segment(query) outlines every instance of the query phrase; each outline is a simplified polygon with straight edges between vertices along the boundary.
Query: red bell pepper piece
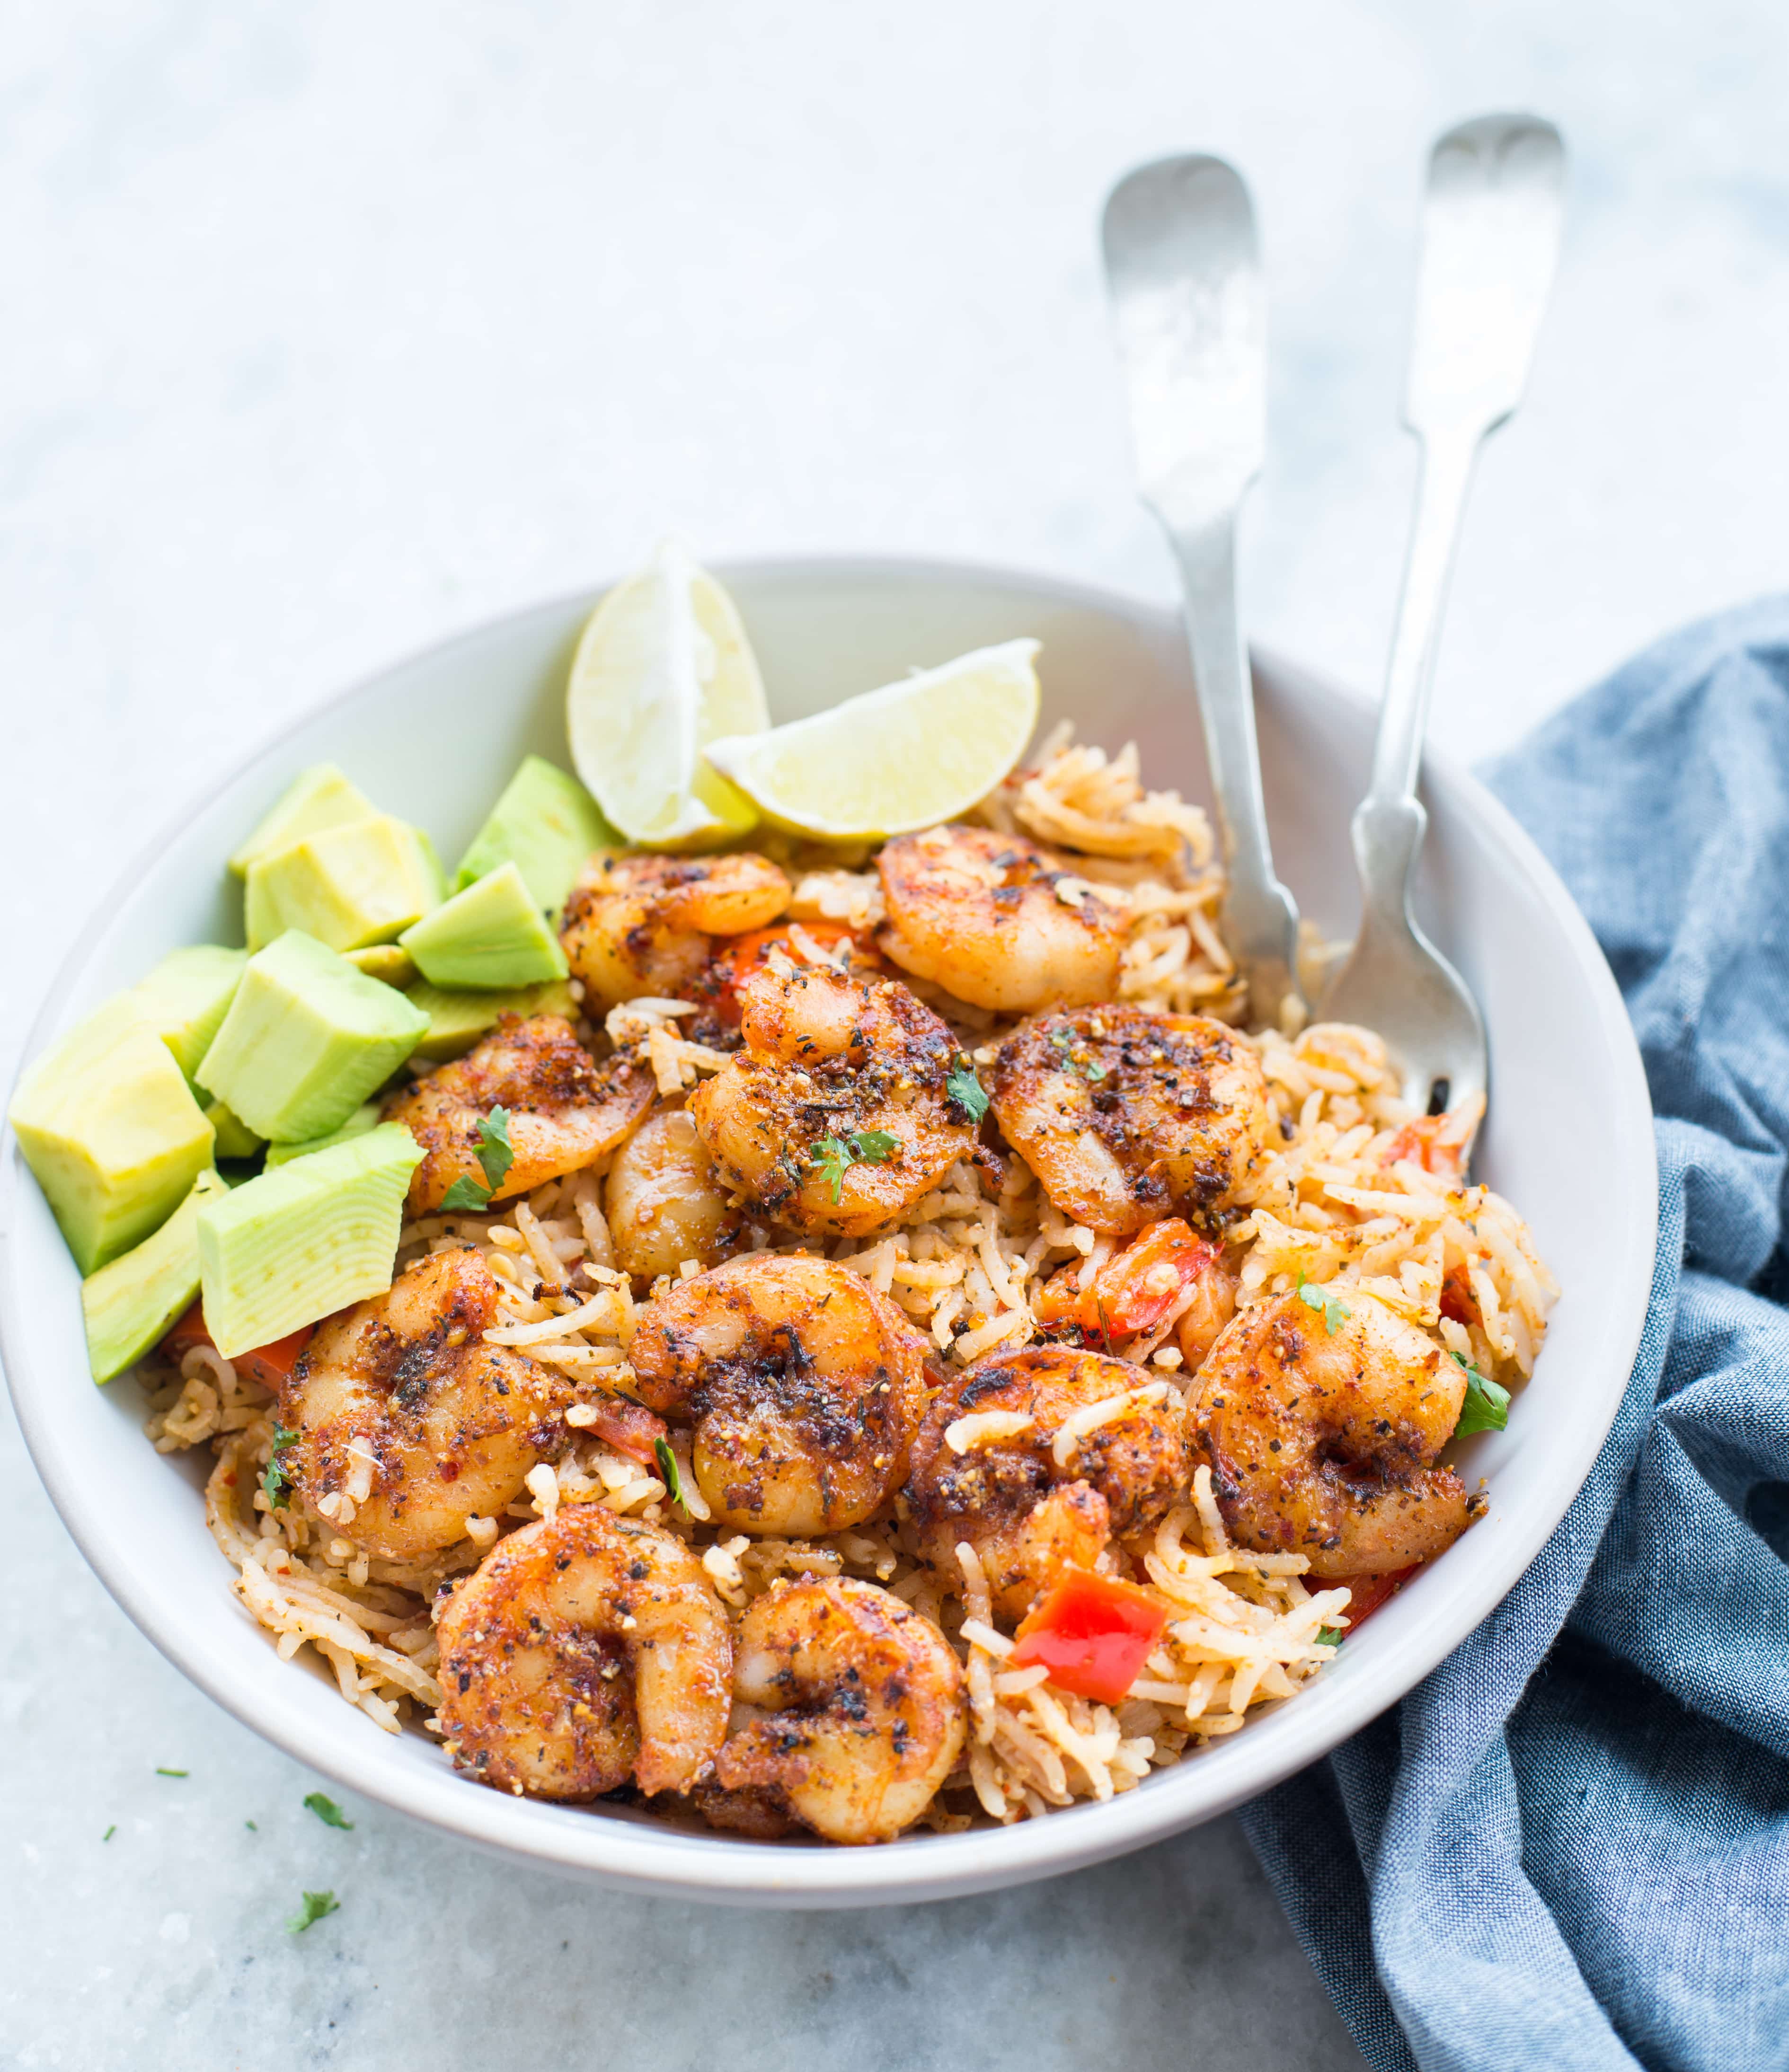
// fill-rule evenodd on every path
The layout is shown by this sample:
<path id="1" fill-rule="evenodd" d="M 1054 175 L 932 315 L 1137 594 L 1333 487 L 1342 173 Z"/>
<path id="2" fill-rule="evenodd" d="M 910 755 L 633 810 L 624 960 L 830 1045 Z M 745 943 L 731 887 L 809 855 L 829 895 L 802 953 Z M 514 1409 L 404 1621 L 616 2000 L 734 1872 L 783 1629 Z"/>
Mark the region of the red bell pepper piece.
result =
<path id="1" fill-rule="evenodd" d="M 271 1390 L 277 1390 L 289 1379 L 298 1359 L 314 1334 L 315 1325 L 306 1325 L 288 1336 L 235 1355 L 232 1363 L 239 1371 Z M 198 1344 L 216 1347 L 204 1321 L 202 1304 L 196 1301 L 169 1330 L 161 1342 L 162 1350 L 177 1364 L 186 1352 Z"/>
<path id="2" fill-rule="evenodd" d="M 1051 1681 L 1060 1688 L 1111 1706 L 1123 1701 L 1167 1621 L 1167 1610 L 1143 1589 L 1084 1569 L 1069 1567 L 1021 1624 L 1009 1663 L 1014 1667 L 1040 1663 L 1048 1669 Z"/>

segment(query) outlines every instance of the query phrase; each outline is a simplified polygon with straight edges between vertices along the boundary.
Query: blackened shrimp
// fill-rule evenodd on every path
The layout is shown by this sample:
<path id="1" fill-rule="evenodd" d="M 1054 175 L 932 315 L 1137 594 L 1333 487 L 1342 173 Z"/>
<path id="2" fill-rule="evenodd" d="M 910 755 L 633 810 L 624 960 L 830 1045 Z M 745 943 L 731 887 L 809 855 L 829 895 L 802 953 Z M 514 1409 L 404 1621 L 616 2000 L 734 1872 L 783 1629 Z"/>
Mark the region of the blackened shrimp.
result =
<path id="1" fill-rule="evenodd" d="M 645 1281 L 674 1272 L 687 1260 L 711 1265 L 734 1248 L 743 1232 L 745 1219 L 717 1182 L 711 1160 L 689 1115 L 681 1108 L 652 1116 L 620 1148 L 607 1177 L 605 1207 L 619 1268 Z"/>
<path id="2" fill-rule="evenodd" d="M 1433 1341 L 1370 1295 L 1347 1289 L 1338 1293 L 1285 1294 L 1241 1312 L 1221 1334 L 1202 1370 L 1191 1408 L 1195 1453 L 1210 1461 L 1214 1491 L 1227 1527 L 1241 1544 L 1256 1551 L 1306 1554 L 1316 1577 L 1384 1572 L 1410 1567 L 1446 1549 L 1470 1522 L 1474 1507 L 1458 1476 L 1435 1462 L 1458 1420 L 1467 1381 L 1463 1368 Z"/>
<path id="3" fill-rule="evenodd" d="M 922 1815 L 960 1756 L 965 1733 L 964 1679 L 956 1657 L 935 1626 L 890 1593 L 864 1581 L 841 1578 L 779 1583 L 749 1607 L 740 1630 L 734 1673 L 735 1700 L 759 1713 L 737 1725 L 716 1757 L 715 1775 L 726 1790 L 783 1806 L 800 1823 L 832 1841 L 857 1844 L 891 1840 Z"/>
<path id="4" fill-rule="evenodd" d="M 907 1493 L 919 1552 L 948 1589 L 962 1586 L 956 1546 L 966 1540 L 977 1552 L 997 1610 L 1019 1618 L 1065 1565 L 1092 1568 L 1111 1540 L 1157 1523 L 1186 1493 L 1188 1478 L 1185 1420 L 1178 1398 L 1166 1382 L 1133 1365 L 1065 1346 L 1042 1345 L 989 1356 L 953 1379 L 931 1404 L 915 1443 Z"/>
<path id="5" fill-rule="evenodd" d="M 595 1162 L 622 1141 L 652 1102 L 655 1081 L 644 1065 L 625 1055 L 600 1063 L 579 1044 L 569 1023 L 558 1016 L 506 1017 L 466 1056 L 438 1068 L 387 1102 L 384 1117 L 405 1124 L 426 1152 L 409 1183 L 409 1212 L 417 1216 L 438 1210 L 457 1179 L 488 1184 L 479 1151 L 487 1146 L 480 1128 L 496 1107 L 504 1108 L 512 1160 L 491 1196 L 506 1199 Z"/>
<path id="6" fill-rule="evenodd" d="M 809 1255 L 748 1254 L 682 1282 L 655 1300 L 641 1313 L 630 1353 L 641 1400 L 668 1420 L 693 1425 L 692 1462 L 697 1486 L 720 1523 L 751 1531 L 800 1537 L 834 1532 L 866 1520 L 884 1507 L 903 1481 L 923 1399 L 924 1344 L 892 1303 L 846 1268 Z"/>
<path id="7" fill-rule="evenodd" d="M 828 965 L 755 971 L 738 987 L 744 1049 L 691 1096 L 689 1107 L 722 1180 L 778 1221 L 808 1234 L 870 1235 L 896 1222 L 977 1145 L 974 1118 L 948 1084 L 960 1054 L 948 1028 L 899 982 L 861 984 Z"/>
<path id="8" fill-rule="evenodd" d="M 689 1790 L 706 1776 L 729 1722 L 732 1652 L 728 1620 L 693 1551 L 665 1531 L 615 1515 L 598 1503 L 578 1503 L 509 1535 L 456 1591 L 439 1618 L 441 1730 L 455 1766 L 500 1790 L 555 1800 L 588 1801 L 632 1782 L 646 1795 Z"/>
<path id="9" fill-rule="evenodd" d="M 782 915 L 792 894 L 788 879 L 776 865 L 756 853 L 746 852 L 708 857 L 608 854 L 595 858 L 574 886 L 565 904 L 560 937 L 569 964 L 593 1001 L 604 1007 L 640 997 L 685 997 L 708 964 L 717 938 L 735 936 L 766 927 Z"/>
<path id="10" fill-rule="evenodd" d="M 569 1382 L 518 1351 L 484 1343 L 483 1332 L 499 1320 L 499 1283 L 475 1250 L 442 1251 L 406 1268 L 386 1294 L 361 1303 L 319 1324 L 279 1395 L 278 1424 L 297 1436 L 279 1450 L 276 1462 L 307 1507 L 378 1557 L 417 1561 L 464 1538 L 469 1515 L 491 1518 L 519 1495 L 533 1467 L 562 1453 L 570 1438 L 562 1413 L 575 1398 Z"/>
<path id="11" fill-rule="evenodd" d="M 1087 883 L 1033 841 L 974 826 L 952 824 L 890 840 L 877 857 L 887 916 L 878 943 L 891 961 L 968 1002 L 1010 1014 L 1052 1005 L 1073 1006 L 1108 998 L 1115 990 L 1129 915 L 1121 895 Z"/>
<path id="12" fill-rule="evenodd" d="M 1036 1017 L 1001 1045 L 993 1075 L 992 1102 L 1003 1133 L 1035 1173 L 1054 1204 L 1078 1222 L 1106 1234 L 1125 1235 L 1165 1215 L 1179 1215 L 1199 1228 L 1220 1229 L 1228 1219 L 1234 1193 L 1276 1140 L 1261 1062 L 1236 1031 L 1213 1020 L 1108 1005 Z"/>

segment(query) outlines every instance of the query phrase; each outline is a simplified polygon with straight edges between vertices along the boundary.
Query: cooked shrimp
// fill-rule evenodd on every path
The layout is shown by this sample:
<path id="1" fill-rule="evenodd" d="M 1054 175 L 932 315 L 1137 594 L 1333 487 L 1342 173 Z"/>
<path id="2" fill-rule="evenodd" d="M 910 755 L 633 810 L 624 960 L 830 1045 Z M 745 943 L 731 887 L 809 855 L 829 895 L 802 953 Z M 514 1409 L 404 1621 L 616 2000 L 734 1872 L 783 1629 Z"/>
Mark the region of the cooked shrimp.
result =
<path id="1" fill-rule="evenodd" d="M 306 1504 L 376 1556 L 396 1560 L 417 1560 L 463 1538 L 468 1515 L 493 1516 L 519 1494 L 532 1467 L 563 1452 L 570 1437 L 561 1416 L 576 1395 L 569 1382 L 517 1351 L 485 1344 L 483 1333 L 498 1320 L 499 1282 L 473 1249 L 440 1252 L 408 1268 L 389 1289 L 319 1324 L 279 1394 L 278 1423 L 298 1434 L 278 1461 Z"/>
<path id="2" fill-rule="evenodd" d="M 838 1578 L 781 1582 L 751 1605 L 742 1623 L 733 1679 L 735 1700 L 769 1716 L 746 1719 L 729 1737 L 715 1760 L 715 1776 L 728 1791 L 763 1794 L 825 1839 L 851 1844 L 890 1840 L 920 1816 L 957 1762 L 965 1737 L 964 1679 L 957 1659 L 936 1627 L 887 1591 L 861 1581 Z"/>
<path id="3" fill-rule="evenodd" d="M 625 1272 L 647 1279 L 676 1272 L 685 1260 L 709 1265 L 725 1256 L 743 1235 L 744 1219 L 717 1183 L 711 1161 L 689 1113 L 678 1108 L 650 1117 L 622 1146 L 607 1177 L 605 1207 L 618 1265 Z"/>
<path id="4" fill-rule="evenodd" d="M 608 854 L 595 858 L 572 890 L 565 905 L 560 938 L 571 969 L 593 999 L 606 1006 L 641 997 L 681 997 L 708 964 L 714 938 L 735 935 L 765 927 L 782 915 L 792 895 L 789 881 L 778 867 L 755 853 L 741 853 L 706 857 Z"/>
<path id="5" fill-rule="evenodd" d="M 589 1503 L 571 1505 L 504 1538 L 453 1596 L 438 1619 L 442 1733 L 456 1767 L 500 1790 L 554 1800 L 589 1801 L 632 1781 L 644 1794 L 687 1790 L 705 1775 L 726 1733 L 733 1653 L 727 1619 L 694 1552 L 669 1533 Z"/>
<path id="6" fill-rule="evenodd" d="M 477 1154 L 482 1143 L 479 1125 L 498 1106 L 506 1109 L 512 1162 L 492 1194 L 496 1200 L 525 1193 L 549 1180 L 592 1165 L 623 1139 L 653 1100 L 654 1079 L 644 1066 L 623 1056 L 600 1064 L 578 1042 L 569 1023 L 558 1016 L 503 1016 L 491 1033 L 463 1058 L 438 1068 L 386 1102 L 385 1118 L 405 1124 L 426 1153 L 411 1178 L 408 1201 L 412 1216 L 437 1210 L 458 1178 L 487 1184 Z"/>
<path id="7" fill-rule="evenodd" d="M 957 1050 L 947 1026 L 898 982 L 862 985 L 828 966 L 780 972 L 769 966 L 752 973 L 738 987 L 744 1050 L 690 1096 L 689 1108 L 723 1183 L 746 1194 L 775 1219 L 804 1232 L 865 1235 L 884 1228 L 923 1198 L 956 1161 L 976 1150 L 974 1120 L 946 1084 Z"/>
<path id="8" fill-rule="evenodd" d="M 692 1463 L 697 1483 L 719 1522 L 751 1531 L 804 1537 L 837 1531 L 870 1518 L 887 1503 L 902 1482 L 923 1399 L 924 1344 L 894 1305 L 847 1268 L 810 1255 L 748 1254 L 681 1283 L 648 1305 L 639 1318 L 631 1353 L 639 1396 L 652 1411 L 693 1426 Z"/>
<path id="9" fill-rule="evenodd" d="M 1236 1189 L 1263 1157 L 1274 1124 L 1256 1053 L 1225 1024 L 1200 1018 L 1106 1005 L 1037 1017 L 1010 1037 L 997 1052 L 991 1094 L 999 1125 L 1060 1211 L 1099 1231 L 1122 1236 L 1170 1212 L 1206 1229 L 1223 1226 Z"/>
<path id="10" fill-rule="evenodd" d="M 878 934 L 879 946 L 895 964 L 972 1004 L 1010 1013 L 1029 1013 L 1049 1005 L 1074 1006 L 1107 998 L 1115 991 L 1129 915 L 1117 896 L 1078 878 L 1049 852 L 1026 837 L 953 824 L 889 841 L 877 857 L 888 919 Z"/>
<path id="11" fill-rule="evenodd" d="M 1458 1422 L 1466 1385 L 1464 1371 L 1433 1342 L 1372 1296 L 1351 1289 L 1314 1310 L 1299 1294 L 1286 1294 L 1240 1313 L 1223 1334 L 1205 1363 L 1191 1407 L 1195 1449 L 1211 1462 L 1214 1490 L 1228 1527 L 1244 1545 L 1259 1551 L 1305 1553 L 1316 1577 L 1383 1572 L 1419 1564 L 1447 1548 L 1471 1520 L 1474 1508 L 1458 1475 L 1433 1464 Z"/>
<path id="12" fill-rule="evenodd" d="M 1154 1523 L 1184 1496 L 1188 1478 L 1184 1420 L 1178 1399 L 1162 1381 L 1136 1366 L 1067 1346 L 1040 1345 L 990 1356 L 953 1379 L 931 1404 L 915 1446 L 907 1493 L 921 1556 L 950 1589 L 961 1586 L 956 1546 L 966 1540 L 977 1551 L 998 1610 L 1017 1619 L 1065 1564 L 1092 1568 L 1111 1540 Z M 1162 1401 L 1139 1401 L 1133 1392 L 1153 1383 Z M 1106 1404 L 1112 1411 L 1096 1421 L 1084 1413 Z"/>

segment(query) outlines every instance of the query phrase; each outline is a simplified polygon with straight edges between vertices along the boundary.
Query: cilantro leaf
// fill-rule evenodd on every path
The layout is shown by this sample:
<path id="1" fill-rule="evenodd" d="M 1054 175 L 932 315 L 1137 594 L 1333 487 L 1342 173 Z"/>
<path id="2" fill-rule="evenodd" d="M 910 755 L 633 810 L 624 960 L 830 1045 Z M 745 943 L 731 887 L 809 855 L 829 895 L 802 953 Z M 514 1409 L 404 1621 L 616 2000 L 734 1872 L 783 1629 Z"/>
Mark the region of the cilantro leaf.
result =
<path id="1" fill-rule="evenodd" d="M 491 1190 L 479 1181 L 469 1176 L 463 1175 L 455 1179 L 442 1198 L 441 1207 L 446 1211 L 483 1211 L 489 1203 Z"/>
<path id="2" fill-rule="evenodd" d="M 685 1504 L 677 1457 L 667 1441 L 658 1437 L 652 1442 L 655 1458 L 670 1500 L 681 1507 Z"/>
<path id="3" fill-rule="evenodd" d="M 187 1769 L 157 1766 L 154 1774 L 173 1778 L 186 1778 L 190 1775 Z"/>
<path id="4" fill-rule="evenodd" d="M 1334 1335 L 1342 1322 L 1350 1318 L 1351 1312 L 1339 1299 L 1309 1281 L 1301 1283 L 1298 1290 L 1298 1299 L 1314 1313 L 1322 1317 L 1326 1334 Z"/>
<path id="5" fill-rule="evenodd" d="M 314 1892 L 306 1891 L 302 1894 L 302 1905 L 299 1913 L 288 1919 L 286 1926 L 293 1934 L 302 1933 L 319 1920 L 339 1910 L 339 1904 L 332 1891 Z"/>
<path id="6" fill-rule="evenodd" d="M 102 1842 L 109 1842 L 117 1831 L 117 1827 L 115 1823 L 108 1827 L 102 1837 Z"/>
<path id="7" fill-rule="evenodd" d="M 1343 1629 L 1326 1626 L 1318 1629 L 1315 1638 L 1318 1644 L 1329 1646 L 1339 1646 L 1344 1637 Z"/>
<path id="8" fill-rule="evenodd" d="M 972 1124 L 979 1124 L 989 1108 L 989 1098 L 967 1059 L 964 1059 L 951 1069 L 946 1078 L 946 1092 L 950 1100 L 964 1112 Z"/>
<path id="9" fill-rule="evenodd" d="M 853 1163 L 883 1163 L 899 1149 L 899 1140 L 890 1133 L 878 1130 L 853 1132 L 843 1139 L 830 1136 L 820 1141 L 816 1148 L 816 1155 L 808 1161 L 808 1170 L 819 1170 L 824 1181 L 830 1183 L 832 1201 L 836 1204 L 841 1202 L 845 1172 Z"/>
<path id="10" fill-rule="evenodd" d="M 1460 1438 L 1487 1430 L 1502 1430 L 1507 1427 L 1511 1392 L 1485 1375 L 1460 1354 L 1454 1352 L 1450 1355 L 1465 1371 L 1468 1382 L 1461 1412 L 1453 1437 Z"/>
<path id="11" fill-rule="evenodd" d="M 1063 1068 L 1084 1077 L 1090 1082 L 1097 1082 L 1107 1076 L 1107 1067 L 1093 1058 L 1084 1058 L 1078 1061 L 1071 1054 L 1077 1039 L 1075 1031 L 1059 1029 L 1051 1034 L 1050 1040 L 1060 1053 Z"/>
<path id="12" fill-rule="evenodd" d="M 508 1175 L 514 1162 L 514 1150 L 508 1133 L 509 1112 L 500 1104 L 478 1120 L 476 1157 L 485 1177 L 483 1182 L 467 1174 L 456 1178 L 443 1198 L 441 1207 L 446 1211 L 483 1211 Z"/>
<path id="13" fill-rule="evenodd" d="M 347 1819 L 338 1805 L 320 1791 L 306 1794 L 302 1804 L 327 1825 L 343 1831 L 352 1831 L 355 1824 Z"/>
<path id="14" fill-rule="evenodd" d="M 283 1451 L 295 1443 L 300 1435 L 298 1430 L 286 1429 L 275 1421 L 269 1462 L 261 1478 L 261 1486 L 267 1498 L 270 1510 L 282 1510 L 292 1482 L 279 1457 Z"/>
<path id="15" fill-rule="evenodd" d="M 809 1161 L 809 1170 L 818 1170 L 824 1182 L 830 1183 L 832 1201 L 836 1204 L 841 1200 L 845 1170 L 849 1161 L 845 1145 L 837 1138 L 829 1137 L 821 1140 L 816 1147 L 816 1155 Z"/>
<path id="16" fill-rule="evenodd" d="M 854 1133 L 848 1141 L 855 1161 L 879 1164 L 889 1159 L 899 1148 L 899 1139 L 891 1133 L 877 1130 Z"/>

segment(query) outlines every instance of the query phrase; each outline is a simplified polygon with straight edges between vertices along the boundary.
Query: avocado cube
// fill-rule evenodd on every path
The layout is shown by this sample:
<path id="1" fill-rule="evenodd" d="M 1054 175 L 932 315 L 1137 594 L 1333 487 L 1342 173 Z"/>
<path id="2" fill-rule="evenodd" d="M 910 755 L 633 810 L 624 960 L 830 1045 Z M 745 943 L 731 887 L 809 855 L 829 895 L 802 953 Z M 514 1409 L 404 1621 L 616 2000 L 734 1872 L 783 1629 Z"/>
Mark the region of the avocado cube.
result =
<path id="1" fill-rule="evenodd" d="M 219 1351 L 227 1359 L 282 1337 L 391 1286 L 406 1190 L 423 1149 L 401 1125 L 388 1124 L 265 1173 L 203 1206 L 197 1223 L 202 1297 L 207 1326 Z"/>
<path id="2" fill-rule="evenodd" d="M 448 900 L 405 931 L 399 941 L 429 983 L 438 987 L 506 989 L 565 978 L 568 967 L 556 934 L 535 903 L 518 865 L 507 861 Z"/>
<path id="3" fill-rule="evenodd" d="M 531 755 L 522 763 L 459 863 L 454 881 L 454 891 L 463 890 L 508 861 L 518 865 L 535 906 L 557 917 L 574 882 L 594 850 L 621 846 L 624 839 L 609 824 L 590 795 L 578 780 L 542 758 Z"/>
<path id="4" fill-rule="evenodd" d="M 214 1171 L 201 1171 L 188 1194 L 164 1223 L 143 1242 L 84 1279 L 82 1301 L 91 1372 L 96 1383 L 104 1383 L 134 1365 L 162 1338 L 197 1294 L 201 1276 L 196 1228 L 199 1211 L 208 1200 L 228 1194 L 228 1186 Z"/>
<path id="5" fill-rule="evenodd" d="M 175 950 L 131 990 L 130 997 L 145 1020 L 164 1040 L 190 1082 L 224 1016 L 247 961 L 248 952 L 211 945 L 199 945 Z M 239 1155 L 225 1150 L 219 1155 Z"/>
<path id="6" fill-rule="evenodd" d="M 566 983 L 557 982 L 508 991 L 452 992 L 421 984 L 410 989 L 404 997 L 429 1016 L 429 1026 L 416 1047 L 415 1056 L 435 1063 L 463 1055 L 506 1013 L 528 1016 L 549 1013 L 574 1020 L 578 1009 Z"/>
<path id="7" fill-rule="evenodd" d="M 390 940 L 440 902 L 443 890 L 439 865 L 426 835 L 390 816 L 379 816 L 317 831 L 253 861 L 247 874 L 245 918 L 249 949 L 255 952 L 287 930 L 300 929 L 334 950 L 345 952 Z"/>
<path id="8" fill-rule="evenodd" d="M 238 1161 L 255 1157 L 265 1146 L 265 1140 L 249 1128 L 224 1103 L 210 1098 L 203 1104 L 203 1112 L 213 1127 L 216 1159 Z"/>
<path id="9" fill-rule="evenodd" d="M 311 767 L 300 773 L 228 861 L 230 870 L 240 877 L 245 877 L 251 865 L 260 858 L 324 828 L 376 816 L 378 810 L 332 763 Z"/>
<path id="10" fill-rule="evenodd" d="M 238 991 L 200 1068 L 199 1082 L 253 1130 L 273 1142 L 298 1142 L 331 1133 L 409 1056 L 429 1026 L 429 1017 L 397 991 L 366 976 L 312 937 L 291 930 L 250 959 Z"/>
<path id="11" fill-rule="evenodd" d="M 348 961 L 369 977 L 401 989 L 413 985 L 418 976 L 417 968 L 406 951 L 394 943 L 375 945 L 344 953 Z"/>
<path id="12" fill-rule="evenodd" d="M 60 1040 L 23 1074 L 8 1113 L 26 1163 L 38 1180 L 82 1273 L 89 1274 L 131 1249 L 167 1219 L 213 1158 L 213 1132 L 167 1044 L 140 1017 L 128 993 L 112 1000 Z"/>
<path id="13" fill-rule="evenodd" d="M 287 1145 L 269 1146 L 265 1167 L 269 1171 L 298 1158 L 348 1141 L 379 1126 L 382 1109 L 379 1102 L 368 1102 L 356 1108 L 343 1124 L 327 1136 Z"/>

